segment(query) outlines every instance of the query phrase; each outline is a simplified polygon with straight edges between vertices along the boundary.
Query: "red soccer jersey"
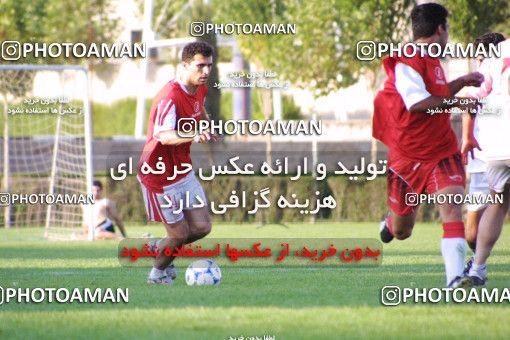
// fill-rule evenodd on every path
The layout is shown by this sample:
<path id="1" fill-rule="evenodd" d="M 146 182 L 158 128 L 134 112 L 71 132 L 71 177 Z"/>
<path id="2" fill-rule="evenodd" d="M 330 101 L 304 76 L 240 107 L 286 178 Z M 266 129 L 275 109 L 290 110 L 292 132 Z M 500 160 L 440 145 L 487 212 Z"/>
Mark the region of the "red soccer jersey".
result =
<path id="1" fill-rule="evenodd" d="M 177 81 L 172 80 L 161 89 L 154 99 L 150 112 L 146 140 L 138 166 L 138 176 L 143 184 L 153 192 L 163 192 L 163 187 L 177 182 L 187 174 L 179 174 L 172 181 L 166 178 L 174 176 L 174 166 L 181 172 L 184 168 L 183 163 L 191 164 L 190 150 L 191 142 L 178 145 L 164 145 L 154 136 L 159 132 L 170 130 L 179 130 L 178 121 L 182 118 L 187 118 L 195 120 L 197 122 L 201 119 L 204 102 L 207 91 L 207 85 L 198 86 L 197 90 L 195 95 L 187 93 Z M 156 163 L 159 161 L 164 162 L 165 170 L 164 174 L 143 174 L 140 169 L 145 161 L 152 169 L 157 170 Z"/>
<path id="2" fill-rule="evenodd" d="M 398 61 L 411 67 L 420 74 L 430 95 L 445 97 L 451 96 L 444 72 L 438 59 L 427 56 L 422 57 L 417 54 L 411 58 L 402 57 L 402 58 L 387 57 L 382 61 L 388 77 L 382 90 L 378 92 L 374 101 L 373 136 L 388 146 L 390 158 L 398 158 L 403 157 L 418 161 L 436 161 L 450 156 L 458 151 L 457 137 L 450 125 L 450 113 L 437 113 L 433 115 L 425 113 L 412 113 L 408 111 L 401 96 L 396 89 L 395 80 L 395 67 Z"/>

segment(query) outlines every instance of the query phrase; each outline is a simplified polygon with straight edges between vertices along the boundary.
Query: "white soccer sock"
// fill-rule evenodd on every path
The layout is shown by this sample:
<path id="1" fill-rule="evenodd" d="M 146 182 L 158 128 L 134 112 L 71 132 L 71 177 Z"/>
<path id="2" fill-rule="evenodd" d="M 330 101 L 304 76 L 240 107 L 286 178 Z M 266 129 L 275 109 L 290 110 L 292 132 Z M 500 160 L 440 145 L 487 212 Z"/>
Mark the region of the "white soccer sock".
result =
<path id="1" fill-rule="evenodd" d="M 159 278 L 165 275 L 164 270 L 160 270 L 156 268 L 153 267 L 151 271 L 149 276 L 153 279 Z"/>
<path id="2" fill-rule="evenodd" d="M 443 238 L 441 244 L 441 250 L 445 265 L 446 277 L 446 286 L 456 277 L 462 275 L 464 267 L 465 256 L 466 248 L 466 244 L 464 238 L 457 237 L 455 238 Z"/>
<path id="3" fill-rule="evenodd" d="M 468 274 L 468 276 L 476 276 L 480 278 L 481 279 L 485 279 L 486 277 L 486 264 L 478 265 L 475 263 L 474 262 Z"/>

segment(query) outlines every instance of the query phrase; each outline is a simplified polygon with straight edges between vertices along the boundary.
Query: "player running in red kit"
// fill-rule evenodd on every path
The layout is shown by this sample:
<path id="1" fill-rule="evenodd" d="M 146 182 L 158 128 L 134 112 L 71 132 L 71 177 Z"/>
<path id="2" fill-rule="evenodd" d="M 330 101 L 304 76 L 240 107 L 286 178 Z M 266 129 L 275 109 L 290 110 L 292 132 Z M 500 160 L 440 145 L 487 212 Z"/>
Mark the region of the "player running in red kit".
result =
<path id="1" fill-rule="evenodd" d="M 205 42 L 194 42 L 185 46 L 182 53 L 183 72 L 178 78 L 167 83 L 154 98 L 149 120 L 146 141 L 139 164 L 138 177 L 142 187 L 148 220 L 164 223 L 167 235 L 158 245 L 158 249 L 173 248 L 205 237 L 212 229 L 204 192 L 191 167 L 190 147 L 192 142 L 203 143 L 217 138 L 206 131 L 193 137 L 183 137 L 184 123 L 198 126 L 198 121 L 208 118 L 203 108 L 207 90 L 206 82 L 210 74 L 213 61 L 213 48 Z M 176 276 L 176 271 L 172 263 L 174 257 L 166 256 L 162 250 L 156 258 L 148 279 L 148 283 L 165 284 L 172 283 Z M 146 171 L 151 168 L 155 171 Z"/>
<path id="2" fill-rule="evenodd" d="M 402 240 L 410 237 L 415 223 L 418 203 L 418 195 L 425 193 L 430 194 L 464 194 L 465 175 L 456 136 L 451 127 L 449 110 L 454 106 L 464 110 L 475 110 L 473 104 L 460 105 L 454 95 L 465 86 L 479 86 L 484 77 L 478 73 L 469 74 L 448 83 L 439 59 L 428 56 L 425 49 L 418 49 L 414 56 L 386 57 L 383 62 L 387 77 L 384 87 L 377 95 L 374 102 L 373 136 L 386 144 L 389 150 L 387 179 L 388 187 L 388 203 L 390 211 L 381 223 L 381 240 L 386 243 L 395 238 Z M 457 287 L 460 282 L 464 266 L 465 253 L 464 224 L 462 218 L 462 204 L 438 204 L 444 232 L 441 247 L 446 273 L 446 284 L 451 287 Z M 444 48 L 448 40 L 447 9 L 435 2 L 415 6 L 411 14 L 414 42 L 423 46 L 434 43 Z M 441 109 L 447 112 L 429 114 L 432 109 Z"/>

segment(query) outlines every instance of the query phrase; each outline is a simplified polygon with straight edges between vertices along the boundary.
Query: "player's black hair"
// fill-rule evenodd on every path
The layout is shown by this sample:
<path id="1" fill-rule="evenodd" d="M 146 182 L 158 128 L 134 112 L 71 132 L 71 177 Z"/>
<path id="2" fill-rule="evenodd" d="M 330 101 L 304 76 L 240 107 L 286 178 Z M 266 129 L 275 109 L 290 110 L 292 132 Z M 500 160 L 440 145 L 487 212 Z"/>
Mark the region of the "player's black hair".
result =
<path id="1" fill-rule="evenodd" d="M 484 47 L 485 51 L 488 51 L 491 44 L 496 45 L 505 40 L 506 40 L 505 36 L 501 33 L 497 32 L 490 32 L 492 33 L 487 33 L 482 35 L 475 39 L 474 46 L 476 50 L 480 44 Z"/>
<path id="2" fill-rule="evenodd" d="M 102 181 L 96 180 L 93 181 L 93 186 L 97 186 L 98 188 L 103 189 L 103 186 L 101 182 Z"/>
<path id="3" fill-rule="evenodd" d="M 414 39 L 424 38 L 432 36 L 436 31 L 438 27 L 442 25 L 445 30 L 448 14 L 448 10 L 442 5 L 435 3 L 425 3 L 414 7 L 411 13 L 412 30 Z"/>
<path id="4" fill-rule="evenodd" d="M 205 57 L 209 57 L 213 55 L 213 47 L 209 44 L 205 42 L 201 41 L 196 41 L 198 42 L 193 42 L 186 45 L 185 46 L 182 52 L 182 61 L 185 62 L 192 60 L 195 55 L 200 54 L 204 56 Z"/>

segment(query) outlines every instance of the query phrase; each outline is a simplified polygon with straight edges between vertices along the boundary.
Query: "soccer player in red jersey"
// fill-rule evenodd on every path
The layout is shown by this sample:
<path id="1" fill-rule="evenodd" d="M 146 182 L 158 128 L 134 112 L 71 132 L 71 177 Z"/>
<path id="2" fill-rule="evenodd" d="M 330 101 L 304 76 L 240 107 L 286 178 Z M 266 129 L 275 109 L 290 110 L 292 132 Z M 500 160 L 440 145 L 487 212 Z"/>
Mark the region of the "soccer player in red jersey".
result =
<path id="1" fill-rule="evenodd" d="M 386 243 L 395 238 L 403 240 L 411 236 L 417 212 L 416 197 L 422 193 L 435 194 L 464 194 L 465 175 L 456 137 L 451 127 L 449 111 L 430 115 L 427 111 L 433 109 L 450 109 L 454 106 L 464 110 L 475 110 L 477 105 L 468 102 L 461 105 L 458 98 L 452 97 L 465 86 L 480 86 L 484 76 L 478 73 L 472 73 L 447 83 L 439 58 L 433 58 L 418 50 L 413 57 L 386 57 L 383 62 L 387 77 L 384 87 L 377 95 L 374 101 L 373 136 L 387 145 L 389 152 L 387 181 L 388 185 L 388 203 L 390 211 L 381 224 L 381 240 Z M 451 287 L 457 287 L 460 283 L 464 265 L 465 253 L 464 224 L 462 218 L 462 206 L 454 204 L 442 204 L 438 206 L 444 232 L 441 247 L 446 273 L 446 284 Z M 447 9 L 436 3 L 427 3 L 414 7 L 411 14 L 414 43 L 429 44 L 435 43 L 444 48 L 448 40 Z"/>
<path id="2" fill-rule="evenodd" d="M 155 97 L 151 108 L 145 145 L 138 165 L 138 178 L 142 187 L 147 214 L 150 221 L 163 222 L 168 236 L 159 242 L 158 249 L 164 249 L 168 247 L 173 250 L 185 243 L 189 243 L 205 237 L 212 229 L 204 192 L 191 167 L 190 147 L 192 142 L 204 143 L 217 140 L 217 136 L 212 135 L 206 131 L 193 137 L 183 137 L 184 123 L 195 125 L 202 119 L 208 119 L 204 108 L 204 102 L 207 92 L 206 82 L 211 72 L 213 60 L 213 48 L 205 42 L 194 42 L 185 46 L 182 53 L 183 72 L 178 78 L 167 83 Z M 161 251 L 155 260 L 154 266 L 149 274 L 148 283 L 171 284 L 177 274 L 172 262 L 174 258 Z"/>

